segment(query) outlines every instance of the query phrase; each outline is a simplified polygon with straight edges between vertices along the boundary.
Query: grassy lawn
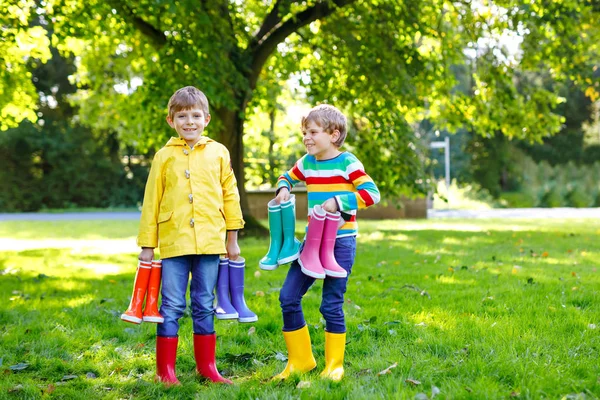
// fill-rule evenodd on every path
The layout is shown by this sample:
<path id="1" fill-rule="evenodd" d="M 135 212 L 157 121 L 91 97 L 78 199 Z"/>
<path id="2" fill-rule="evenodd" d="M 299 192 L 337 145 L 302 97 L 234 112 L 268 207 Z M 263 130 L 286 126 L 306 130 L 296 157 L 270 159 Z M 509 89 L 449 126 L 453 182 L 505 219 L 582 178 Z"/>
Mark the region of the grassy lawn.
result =
<path id="1" fill-rule="evenodd" d="M 369 399 L 378 398 L 484 398 L 599 398 L 600 387 L 600 220 L 390 221 L 362 221 L 358 255 L 350 281 L 345 308 L 348 328 L 345 379 L 338 385 L 318 378 L 324 363 L 324 324 L 318 310 L 321 288 L 317 283 L 308 293 L 303 302 L 318 366 L 315 371 L 279 384 L 268 379 L 283 369 L 282 354 L 286 354 L 278 296 L 287 268 L 270 272 L 258 270 L 258 260 L 267 252 L 268 240 L 244 239 L 240 245 L 247 260 L 246 301 L 259 316 L 257 324 L 216 321 L 218 368 L 236 383 L 231 387 L 211 385 L 195 377 L 190 314 L 182 319 L 177 369 L 182 386 L 168 389 L 153 383 L 155 328 L 153 324 L 132 325 L 121 322 L 119 316 L 128 305 L 136 263 L 136 221 L 24 222 L 0 222 L 0 398 L 9 398 L 175 398 L 333 398 Z"/>

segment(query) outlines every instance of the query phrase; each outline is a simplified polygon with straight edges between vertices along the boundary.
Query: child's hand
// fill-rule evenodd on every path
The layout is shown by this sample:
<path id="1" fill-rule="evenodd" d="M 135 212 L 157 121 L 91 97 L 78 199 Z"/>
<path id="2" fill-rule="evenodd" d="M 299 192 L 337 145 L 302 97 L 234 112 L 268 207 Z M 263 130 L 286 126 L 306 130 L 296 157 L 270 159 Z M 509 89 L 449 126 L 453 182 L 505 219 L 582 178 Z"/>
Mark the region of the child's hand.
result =
<path id="1" fill-rule="evenodd" d="M 327 200 L 322 204 L 322 208 L 326 211 L 332 213 L 334 213 L 338 211 L 338 207 L 337 203 L 334 198 L 331 198 Z"/>
<path id="2" fill-rule="evenodd" d="M 288 189 L 285 187 L 284 187 L 280 189 L 275 199 L 277 204 L 279 204 L 282 202 L 288 201 L 290 197 L 290 193 Z"/>
<path id="3" fill-rule="evenodd" d="M 139 260 L 149 262 L 153 261 L 154 257 L 154 249 L 152 248 L 143 248 L 138 257 Z"/>
<path id="4" fill-rule="evenodd" d="M 228 242 L 226 247 L 227 251 L 227 257 L 231 260 L 236 260 L 239 256 L 241 252 L 238 244 L 237 241 L 233 242 L 233 241 L 229 242 Z"/>

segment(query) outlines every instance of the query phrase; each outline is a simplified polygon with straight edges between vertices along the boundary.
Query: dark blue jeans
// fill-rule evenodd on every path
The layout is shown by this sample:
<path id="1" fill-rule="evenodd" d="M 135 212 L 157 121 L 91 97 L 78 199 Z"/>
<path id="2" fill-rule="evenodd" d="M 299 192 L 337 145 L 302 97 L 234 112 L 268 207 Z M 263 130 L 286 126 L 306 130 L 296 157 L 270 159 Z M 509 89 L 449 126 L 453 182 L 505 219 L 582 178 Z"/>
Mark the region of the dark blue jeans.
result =
<path id="1" fill-rule="evenodd" d="M 178 335 L 179 325 L 179 319 L 183 316 L 186 306 L 186 295 L 189 278 L 191 273 L 190 295 L 192 308 L 193 329 L 195 334 L 214 334 L 214 291 L 217 280 L 219 264 L 219 255 L 188 255 L 162 259 L 162 287 L 161 292 L 162 300 L 160 312 L 164 319 L 163 323 L 157 325 L 157 336 L 173 337 Z"/>
<path id="2" fill-rule="evenodd" d="M 326 322 L 326 331 L 333 333 L 342 333 L 346 332 L 344 313 L 342 308 L 348 281 L 356 254 L 356 236 L 336 238 L 334 250 L 334 255 L 337 262 L 349 275 L 345 278 L 334 278 L 327 276 L 323 281 L 322 301 L 320 311 Z M 283 317 L 283 331 L 295 331 L 306 325 L 301 304 L 302 297 L 314 283 L 316 279 L 308 276 L 301 272 L 301 268 L 296 260 L 291 265 L 279 296 Z"/>

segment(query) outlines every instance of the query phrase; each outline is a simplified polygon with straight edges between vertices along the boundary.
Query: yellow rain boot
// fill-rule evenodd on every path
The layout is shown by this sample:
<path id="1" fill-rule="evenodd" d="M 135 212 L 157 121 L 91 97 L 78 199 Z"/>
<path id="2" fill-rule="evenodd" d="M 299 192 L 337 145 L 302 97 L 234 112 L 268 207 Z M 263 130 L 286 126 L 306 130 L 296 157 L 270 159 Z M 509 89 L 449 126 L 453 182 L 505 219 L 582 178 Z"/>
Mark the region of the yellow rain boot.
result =
<path id="1" fill-rule="evenodd" d="M 346 333 L 335 333 L 325 332 L 325 355 L 326 363 L 324 371 L 321 373 L 321 377 L 330 379 L 337 382 L 343 378 L 344 372 L 343 364 L 346 339 Z"/>
<path id="2" fill-rule="evenodd" d="M 316 367 L 316 362 L 312 353 L 310 337 L 307 325 L 295 331 L 283 332 L 288 352 L 288 361 L 284 370 L 273 378 L 275 380 L 280 380 L 287 379 L 293 372 L 308 372 Z"/>

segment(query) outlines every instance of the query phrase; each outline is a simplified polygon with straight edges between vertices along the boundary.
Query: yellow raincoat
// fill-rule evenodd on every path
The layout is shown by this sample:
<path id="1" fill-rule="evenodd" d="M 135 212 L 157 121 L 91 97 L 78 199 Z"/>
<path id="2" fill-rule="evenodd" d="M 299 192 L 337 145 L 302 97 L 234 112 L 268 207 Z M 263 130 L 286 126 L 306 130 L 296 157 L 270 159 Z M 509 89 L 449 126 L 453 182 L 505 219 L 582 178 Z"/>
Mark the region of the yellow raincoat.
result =
<path id="1" fill-rule="evenodd" d="M 235 175 L 231 167 L 229 152 L 224 145 L 206 137 L 201 137 L 192 150 L 183 139 L 172 137 L 165 146 L 156 153 L 146 185 L 137 243 L 141 247 L 159 248 L 161 258 L 166 258 L 194 254 L 226 254 L 225 241 L 226 230 L 240 229 L 244 227 Z"/>

